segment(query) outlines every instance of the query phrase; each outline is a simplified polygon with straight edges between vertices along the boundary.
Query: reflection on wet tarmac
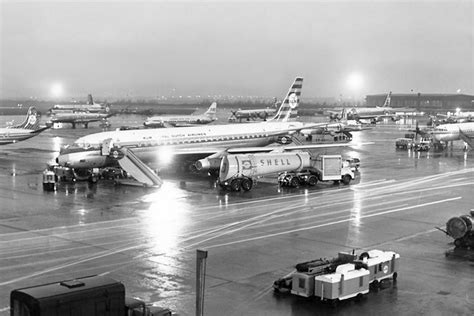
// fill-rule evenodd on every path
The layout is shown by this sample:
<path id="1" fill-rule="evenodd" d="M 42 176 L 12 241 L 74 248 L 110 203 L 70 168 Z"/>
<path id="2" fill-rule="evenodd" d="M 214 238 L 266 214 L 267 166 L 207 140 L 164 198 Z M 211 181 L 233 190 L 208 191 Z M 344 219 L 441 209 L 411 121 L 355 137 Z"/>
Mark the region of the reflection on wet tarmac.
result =
<path id="1" fill-rule="evenodd" d="M 459 298 L 474 291 L 471 267 L 461 262 L 456 264 L 456 275 L 452 273 L 452 264 L 447 264 L 443 254 L 450 241 L 433 228 L 473 206 L 474 164 L 472 152 L 464 152 L 459 146 L 442 153 L 418 153 L 394 150 L 394 139 L 406 132 L 395 125 L 354 133 L 356 141 L 375 143 L 360 149 L 343 149 L 344 156 L 361 158 L 360 179 L 350 186 L 321 183 L 311 188 L 279 188 L 274 177 L 261 178 L 254 190 L 247 192 L 222 192 L 207 179 L 188 175 L 167 175 L 161 189 L 115 186 L 111 180 L 91 185 L 85 182 L 62 182 L 55 193 L 42 192 L 40 173 L 58 147 L 95 129 L 45 131 L 27 146 L 40 149 L 25 155 L 18 144 L 6 148 L 0 155 L 0 172 L 0 315 L 9 304 L 8 293 L 13 288 L 91 274 L 109 274 L 125 283 L 130 292 L 147 300 L 171 307 L 185 316 L 194 313 L 194 275 L 195 253 L 196 248 L 209 250 L 206 286 L 206 313 L 210 315 L 235 314 L 312 315 L 317 311 L 327 314 L 365 313 L 398 314 L 402 311 L 419 311 L 423 313 L 448 313 L 454 305 L 460 306 L 460 313 L 468 311 L 468 303 L 459 303 Z M 291 297 L 277 297 L 271 293 L 271 285 L 274 279 L 291 271 L 297 262 L 322 257 L 332 257 L 339 251 L 354 249 L 378 248 L 398 250 L 403 258 L 399 283 L 371 295 L 360 305 L 345 303 L 335 311 L 317 302 Z M 441 290 L 449 294 L 439 301 L 437 293 Z"/>

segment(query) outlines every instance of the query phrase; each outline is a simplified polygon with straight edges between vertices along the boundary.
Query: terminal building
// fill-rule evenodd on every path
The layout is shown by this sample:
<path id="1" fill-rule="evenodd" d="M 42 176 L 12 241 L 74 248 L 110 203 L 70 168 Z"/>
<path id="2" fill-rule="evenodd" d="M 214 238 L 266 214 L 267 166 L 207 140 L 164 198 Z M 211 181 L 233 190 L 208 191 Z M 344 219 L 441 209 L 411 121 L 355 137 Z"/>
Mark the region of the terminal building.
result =
<path id="1" fill-rule="evenodd" d="M 393 108 L 412 108 L 421 111 L 429 112 L 438 111 L 449 111 L 454 112 L 459 107 L 462 111 L 474 111 L 474 95 L 458 94 L 426 94 L 422 93 L 404 94 L 393 94 L 392 92 L 390 106 Z M 366 95 L 366 105 L 369 107 L 381 106 L 384 104 L 387 94 Z"/>

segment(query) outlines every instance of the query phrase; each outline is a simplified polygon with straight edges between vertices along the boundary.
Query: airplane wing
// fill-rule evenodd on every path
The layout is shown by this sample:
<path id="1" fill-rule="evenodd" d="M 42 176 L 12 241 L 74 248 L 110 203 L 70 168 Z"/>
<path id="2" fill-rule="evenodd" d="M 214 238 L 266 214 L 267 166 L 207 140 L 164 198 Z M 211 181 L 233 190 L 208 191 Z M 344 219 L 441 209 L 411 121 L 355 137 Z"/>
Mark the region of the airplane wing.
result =
<path id="1" fill-rule="evenodd" d="M 222 147 L 211 147 L 189 148 L 180 148 L 172 149 L 174 155 L 214 155 L 217 153 L 226 153 L 235 154 L 244 153 L 279 152 L 301 150 L 305 150 L 327 148 L 347 147 L 356 146 L 361 146 L 368 145 L 374 143 L 352 143 L 339 143 L 317 144 L 312 144 L 290 145 L 286 146 L 282 145 L 278 146 L 250 147 L 231 147 L 226 149 L 222 149 Z"/>

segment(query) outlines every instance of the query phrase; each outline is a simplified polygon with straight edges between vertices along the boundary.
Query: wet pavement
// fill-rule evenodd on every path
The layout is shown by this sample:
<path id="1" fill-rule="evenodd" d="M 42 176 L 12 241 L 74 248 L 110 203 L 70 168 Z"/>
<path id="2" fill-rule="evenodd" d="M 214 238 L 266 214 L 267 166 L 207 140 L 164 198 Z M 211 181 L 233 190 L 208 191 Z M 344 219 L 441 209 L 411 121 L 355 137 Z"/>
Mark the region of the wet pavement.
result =
<path id="1" fill-rule="evenodd" d="M 452 240 L 434 227 L 444 225 L 450 217 L 467 214 L 474 204 L 474 153 L 462 151 L 462 144 L 457 144 L 443 153 L 402 151 L 395 150 L 394 141 L 407 132 L 401 126 L 387 123 L 370 130 L 354 133 L 354 142 L 374 142 L 364 147 L 343 149 L 344 156 L 361 158 L 360 178 L 349 186 L 320 183 L 315 188 L 279 189 L 273 177 L 265 178 L 250 192 L 222 192 L 208 178 L 185 175 L 165 175 L 165 184 L 159 190 L 114 185 L 112 181 L 102 181 L 94 185 L 85 182 L 60 183 L 56 192 L 43 192 L 41 173 L 48 161 L 54 158 L 60 147 L 85 134 L 100 131 L 99 127 L 48 130 L 28 141 L 0 147 L 0 315 L 8 315 L 9 294 L 12 289 L 65 279 L 95 274 L 106 274 L 125 283 L 128 294 L 172 309 L 182 315 L 195 315 L 195 271 L 196 249 L 208 250 L 205 302 L 205 315 L 325 315 L 380 314 L 403 315 L 423 314 L 436 315 L 470 315 L 474 307 L 474 265 L 471 259 L 445 255 L 445 251 L 453 248 Z M 316 300 L 273 293 L 272 281 L 292 271 L 296 263 L 322 257 L 333 257 L 340 251 L 352 251 L 378 249 L 396 251 L 401 255 L 399 276 L 397 283 L 385 282 L 379 291 L 369 293 L 362 302 L 344 301 L 334 309 Z M 115 125 L 141 124 L 141 117 L 114 117 Z"/>

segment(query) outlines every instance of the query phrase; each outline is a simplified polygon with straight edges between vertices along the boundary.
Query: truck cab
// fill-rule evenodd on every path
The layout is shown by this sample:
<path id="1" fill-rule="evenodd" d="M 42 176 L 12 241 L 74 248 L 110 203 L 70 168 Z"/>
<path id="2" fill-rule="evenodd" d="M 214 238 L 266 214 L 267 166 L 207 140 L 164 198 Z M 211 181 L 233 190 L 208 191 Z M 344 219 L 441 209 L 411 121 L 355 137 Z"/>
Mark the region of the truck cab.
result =
<path id="1" fill-rule="evenodd" d="M 125 286 L 120 282 L 105 276 L 90 276 L 76 279 L 39 285 L 13 290 L 10 294 L 10 316 L 98 316 L 102 315 L 117 316 L 171 316 L 172 314 L 169 309 L 153 306 L 149 306 L 139 299 L 125 297 Z"/>
<path id="2" fill-rule="evenodd" d="M 422 138 L 418 141 L 415 141 L 413 145 L 414 150 L 419 151 L 429 151 L 431 147 L 431 139 L 429 138 Z"/>

